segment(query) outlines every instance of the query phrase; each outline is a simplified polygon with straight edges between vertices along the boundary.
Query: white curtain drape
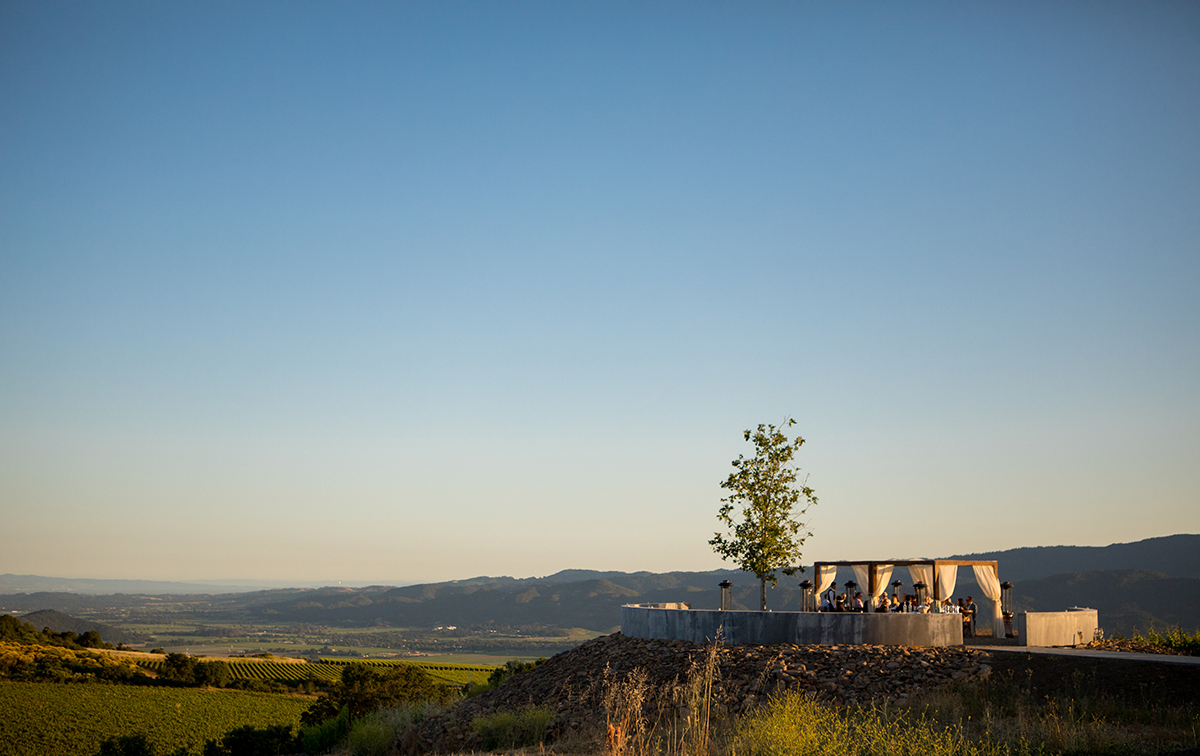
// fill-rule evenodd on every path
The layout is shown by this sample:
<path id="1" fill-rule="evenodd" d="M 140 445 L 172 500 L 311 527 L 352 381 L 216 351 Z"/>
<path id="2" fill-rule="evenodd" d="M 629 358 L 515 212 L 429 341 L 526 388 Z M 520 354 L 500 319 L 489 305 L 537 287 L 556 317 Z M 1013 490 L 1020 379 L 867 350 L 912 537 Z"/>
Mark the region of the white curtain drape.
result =
<path id="1" fill-rule="evenodd" d="M 867 565 L 853 565 L 852 568 L 859 586 L 858 589 L 866 596 L 869 591 L 869 578 Z M 849 601 L 853 601 L 853 596 L 848 595 L 847 598 Z"/>
<path id="2" fill-rule="evenodd" d="M 936 570 L 937 576 L 936 576 L 938 588 L 935 594 L 935 599 L 946 599 L 952 596 L 956 585 L 958 565 L 939 565 Z"/>
<path id="3" fill-rule="evenodd" d="M 933 585 L 933 578 L 931 566 L 927 565 L 910 565 L 908 569 L 913 585 L 919 582 L 921 582 L 932 589 Z"/>
<path id="4" fill-rule="evenodd" d="M 881 594 L 886 602 L 886 593 L 894 569 L 893 565 L 880 565 L 875 568 L 876 576 L 875 590 L 872 596 L 874 605 L 878 605 L 878 600 Z"/>
<path id="5" fill-rule="evenodd" d="M 835 579 L 837 570 L 836 565 L 822 565 L 817 567 L 816 574 L 818 587 L 816 592 L 818 597 L 831 586 Z"/>
<path id="6" fill-rule="evenodd" d="M 875 591 L 868 596 L 868 603 L 873 607 L 878 605 L 878 597 L 885 593 L 894 569 L 893 565 L 879 565 L 874 567 L 876 578 Z M 865 596 L 870 592 L 870 565 L 851 565 L 858 583 Z"/>
<path id="7" fill-rule="evenodd" d="M 985 596 L 993 602 L 993 633 L 996 638 L 1004 638 L 1004 626 L 1000 599 L 1001 589 L 997 573 L 992 567 L 984 565 L 973 565 L 975 579 Z"/>

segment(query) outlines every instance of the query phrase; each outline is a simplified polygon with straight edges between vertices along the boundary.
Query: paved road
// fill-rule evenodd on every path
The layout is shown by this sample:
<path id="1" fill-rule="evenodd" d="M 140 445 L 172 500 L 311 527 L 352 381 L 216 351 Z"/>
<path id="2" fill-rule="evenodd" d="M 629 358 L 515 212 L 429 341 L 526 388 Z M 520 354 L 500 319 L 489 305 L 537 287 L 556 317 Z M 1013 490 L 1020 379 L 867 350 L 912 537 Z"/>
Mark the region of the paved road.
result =
<path id="1" fill-rule="evenodd" d="M 1200 657 L 1142 653 L 1120 652 L 1086 649 L 1042 647 L 1000 646 L 976 645 L 974 649 L 1007 653 L 1027 653 L 1124 660 L 1146 661 L 1164 663 L 1200 665 Z"/>

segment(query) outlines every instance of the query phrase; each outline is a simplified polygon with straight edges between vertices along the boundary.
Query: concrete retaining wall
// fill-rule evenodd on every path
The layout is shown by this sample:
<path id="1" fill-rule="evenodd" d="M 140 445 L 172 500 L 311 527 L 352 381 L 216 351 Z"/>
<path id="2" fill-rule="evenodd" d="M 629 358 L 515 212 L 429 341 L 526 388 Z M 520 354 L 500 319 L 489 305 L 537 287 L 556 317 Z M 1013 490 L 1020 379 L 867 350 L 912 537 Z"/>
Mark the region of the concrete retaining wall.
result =
<path id="1" fill-rule="evenodd" d="M 1091 641 L 1098 626 L 1098 614 L 1096 610 L 1087 609 L 1078 611 L 1048 612 L 1018 612 L 1016 627 L 1019 645 L 1041 647 L 1085 644 Z"/>
<path id="2" fill-rule="evenodd" d="M 724 643 L 733 645 L 786 643 L 835 645 L 842 644 L 866 644 L 920 646 L 950 646 L 963 644 L 961 614 L 908 614 L 775 612 L 663 609 L 640 605 L 626 605 L 621 608 L 621 633 L 628 637 L 685 640 L 698 643 L 711 642 L 720 633 Z"/>

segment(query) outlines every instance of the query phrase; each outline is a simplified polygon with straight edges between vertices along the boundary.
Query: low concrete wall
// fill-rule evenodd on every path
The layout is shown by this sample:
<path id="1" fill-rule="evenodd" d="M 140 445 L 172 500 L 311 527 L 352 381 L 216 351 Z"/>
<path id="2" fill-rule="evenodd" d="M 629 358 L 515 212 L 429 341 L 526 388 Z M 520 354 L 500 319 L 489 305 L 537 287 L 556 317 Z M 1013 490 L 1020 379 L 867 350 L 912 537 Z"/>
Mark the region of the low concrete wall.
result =
<path id="1" fill-rule="evenodd" d="M 1098 614 L 1097 610 L 1087 610 L 1052 612 L 1022 612 L 1017 614 L 1016 627 L 1019 645 L 1041 647 L 1085 644 L 1091 641 L 1098 626 Z"/>
<path id="2" fill-rule="evenodd" d="M 626 605 L 621 608 L 621 633 L 629 637 L 685 640 L 699 643 L 710 642 L 720 633 L 723 642 L 730 645 L 787 643 L 832 645 L 843 644 L 866 644 L 920 646 L 949 646 L 963 644 L 961 614 L 907 614 L 774 612 L 664 609 L 641 605 Z"/>

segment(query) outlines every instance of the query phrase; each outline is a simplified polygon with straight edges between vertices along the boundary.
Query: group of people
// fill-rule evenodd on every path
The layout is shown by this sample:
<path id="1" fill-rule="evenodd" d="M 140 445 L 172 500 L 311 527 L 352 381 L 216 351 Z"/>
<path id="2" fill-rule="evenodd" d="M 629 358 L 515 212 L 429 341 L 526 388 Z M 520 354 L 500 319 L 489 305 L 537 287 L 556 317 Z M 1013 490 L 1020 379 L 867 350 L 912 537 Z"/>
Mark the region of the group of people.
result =
<path id="1" fill-rule="evenodd" d="M 821 596 L 820 611 L 829 612 L 921 613 L 940 613 L 945 614 L 954 613 L 962 615 L 964 637 L 974 636 L 974 625 L 977 607 L 972 597 L 959 598 L 956 604 L 948 598 L 937 602 L 931 596 L 926 596 L 923 601 L 915 594 L 906 594 L 901 598 L 895 593 L 889 598 L 885 592 L 873 602 L 869 599 L 865 600 L 861 592 L 855 592 L 852 598 L 845 593 L 837 593 L 837 584 L 833 583 Z"/>

